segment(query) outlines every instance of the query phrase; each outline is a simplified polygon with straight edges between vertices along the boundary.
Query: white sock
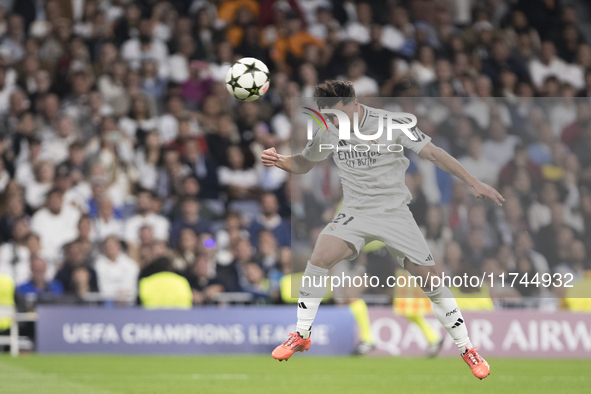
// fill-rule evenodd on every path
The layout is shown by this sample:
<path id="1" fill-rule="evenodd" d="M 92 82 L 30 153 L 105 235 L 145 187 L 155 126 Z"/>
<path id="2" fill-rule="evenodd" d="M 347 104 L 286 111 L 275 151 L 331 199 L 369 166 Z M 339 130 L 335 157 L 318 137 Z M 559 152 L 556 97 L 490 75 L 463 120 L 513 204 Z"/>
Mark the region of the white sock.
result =
<path id="1" fill-rule="evenodd" d="M 425 295 L 430 299 L 433 311 L 437 318 L 454 340 L 457 345 L 461 355 L 466 351 L 466 347 L 471 348 L 473 347 L 470 341 L 464 319 L 453 295 L 447 287 L 443 286 L 431 292 L 425 292 Z"/>
<path id="2" fill-rule="evenodd" d="M 300 287 L 299 293 L 296 331 L 305 339 L 309 338 L 311 328 L 320 304 L 326 292 L 326 278 L 328 274 L 328 270 L 314 265 L 308 262 L 302 278 L 302 283 Z"/>

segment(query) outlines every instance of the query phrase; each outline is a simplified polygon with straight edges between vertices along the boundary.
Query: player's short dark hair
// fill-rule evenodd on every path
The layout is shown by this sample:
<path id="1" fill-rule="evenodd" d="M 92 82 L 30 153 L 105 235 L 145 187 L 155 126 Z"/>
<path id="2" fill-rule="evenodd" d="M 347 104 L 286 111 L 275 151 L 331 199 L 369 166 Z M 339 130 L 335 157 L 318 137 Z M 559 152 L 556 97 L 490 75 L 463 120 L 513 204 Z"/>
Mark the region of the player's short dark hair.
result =
<path id="1" fill-rule="evenodd" d="M 354 100 L 356 96 L 354 86 L 350 81 L 336 80 L 328 80 L 316 85 L 314 94 L 315 100 L 319 108 L 330 107 L 340 102 L 342 102 L 344 106 Z M 338 98 L 341 100 L 336 100 L 333 98 Z"/>

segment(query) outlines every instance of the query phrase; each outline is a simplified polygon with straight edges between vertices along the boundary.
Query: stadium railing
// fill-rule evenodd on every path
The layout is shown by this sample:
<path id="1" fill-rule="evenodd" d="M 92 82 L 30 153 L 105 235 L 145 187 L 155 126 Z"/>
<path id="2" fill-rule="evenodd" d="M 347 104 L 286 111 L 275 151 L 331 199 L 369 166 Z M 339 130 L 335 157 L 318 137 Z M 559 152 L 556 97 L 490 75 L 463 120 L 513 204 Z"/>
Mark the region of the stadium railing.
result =
<path id="1" fill-rule="evenodd" d="M 10 348 L 10 352 L 13 357 L 15 357 L 19 355 L 21 349 L 26 350 L 33 350 L 33 342 L 28 338 L 19 336 L 19 328 L 18 324 L 22 322 L 35 322 L 37 319 L 37 314 L 34 312 L 28 312 L 22 313 L 16 312 L 16 308 L 6 307 L 0 307 L 0 318 L 11 318 L 12 320 L 11 326 L 9 330 L 9 335 L 0 335 L 0 345 L 8 345 Z"/>
<path id="2" fill-rule="evenodd" d="M 217 303 L 224 304 L 248 304 L 252 302 L 254 298 L 253 294 L 244 292 L 226 292 L 224 293 L 220 293 L 216 294 L 213 300 Z"/>

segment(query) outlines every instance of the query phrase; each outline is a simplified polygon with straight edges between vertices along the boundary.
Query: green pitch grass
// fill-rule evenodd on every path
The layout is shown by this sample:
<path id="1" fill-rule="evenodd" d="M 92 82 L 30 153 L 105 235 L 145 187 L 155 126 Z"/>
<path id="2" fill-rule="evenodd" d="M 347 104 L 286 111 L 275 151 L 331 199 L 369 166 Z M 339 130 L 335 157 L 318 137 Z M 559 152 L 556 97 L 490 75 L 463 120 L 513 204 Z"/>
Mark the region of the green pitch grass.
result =
<path id="1" fill-rule="evenodd" d="M 54 393 L 93 394 L 134 393 L 142 394 L 161 393 L 182 394 L 187 393 L 272 394 L 297 393 L 313 394 L 342 393 L 434 393 L 440 394 L 474 393 L 478 394 L 493 393 L 578 393 L 589 392 L 591 385 L 591 360 L 540 360 L 490 359 L 492 374 L 481 382 L 473 376 L 460 358 L 444 358 L 432 360 L 415 358 L 395 358 L 309 357 L 296 354 L 290 361 L 280 363 L 267 356 L 214 356 L 192 357 L 150 356 L 143 357 L 127 356 L 60 356 L 24 355 L 15 359 L 0 354 L 0 392 L 7 394 L 50 394 Z"/>

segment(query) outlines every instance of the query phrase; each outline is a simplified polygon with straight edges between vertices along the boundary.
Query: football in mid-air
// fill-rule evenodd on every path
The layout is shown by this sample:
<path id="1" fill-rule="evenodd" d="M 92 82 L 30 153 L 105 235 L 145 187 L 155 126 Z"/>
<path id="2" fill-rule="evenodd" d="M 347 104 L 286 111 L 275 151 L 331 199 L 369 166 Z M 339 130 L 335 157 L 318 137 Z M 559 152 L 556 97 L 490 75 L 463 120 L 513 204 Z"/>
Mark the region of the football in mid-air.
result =
<path id="1" fill-rule="evenodd" d="M 226 86 L 231 95 L 240 100 L 247 101 L 251 101 L 256 100 L 266 93 L 269 87 L 269 71 L 266 65 L 260 60 L 251 57 L 247 57 L 239 60 L 229 69 L 226 78 Z"/>

